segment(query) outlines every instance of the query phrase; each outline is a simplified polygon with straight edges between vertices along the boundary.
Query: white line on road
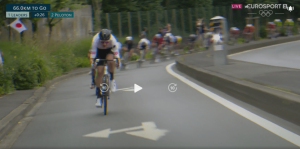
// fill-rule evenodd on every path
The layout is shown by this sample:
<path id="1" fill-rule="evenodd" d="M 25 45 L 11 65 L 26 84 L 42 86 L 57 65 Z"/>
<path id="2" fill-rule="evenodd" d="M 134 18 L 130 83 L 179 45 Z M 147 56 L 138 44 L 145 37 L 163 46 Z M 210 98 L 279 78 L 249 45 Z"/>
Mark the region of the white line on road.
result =
<path id="1" fill-rule="evenodd" d="M 189 80 L 184 77 L 183 77 L 176 73 L 172 70 L 172 66 L 176 64 L 174 63 L 170 64 L 166 67 L 167 72 L 183 82 L 200 92 L 210 98 L 221 104 L 231 110 L 251 121 L 268 130 L 273 133 L 290 142 L 300 147 L 300 136 L 278 125 L 259 116 L 237 105 L 218 95 L 204 88 Z"/>
<path id="2" fill-rule="evenodd" d="M 288 44 L 295 42 L 299 42 L 299 40 L 297 41 L 287 42 L 285 43 L 277 44 L 269 46 L 261 47 L 262 48 L 251 49 L 246 51 L 233 54 L 227 56 L 229 57 L 241 54 L 253 51 L 258 50 L 265 48 L 275 47 L 276 46 Z"/>

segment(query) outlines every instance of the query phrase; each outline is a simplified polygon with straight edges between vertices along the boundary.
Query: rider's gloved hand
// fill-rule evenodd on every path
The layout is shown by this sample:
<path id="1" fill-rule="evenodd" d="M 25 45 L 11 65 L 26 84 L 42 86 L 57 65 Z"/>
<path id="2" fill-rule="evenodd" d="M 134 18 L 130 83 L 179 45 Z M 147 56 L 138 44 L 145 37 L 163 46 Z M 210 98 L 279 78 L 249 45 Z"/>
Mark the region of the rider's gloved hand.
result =
<path id="1" fill-rule="evenodd" d="M 120 66 L 120 58 L 115 56 L 116 60 L 116 67 L 119 68 Z"/>

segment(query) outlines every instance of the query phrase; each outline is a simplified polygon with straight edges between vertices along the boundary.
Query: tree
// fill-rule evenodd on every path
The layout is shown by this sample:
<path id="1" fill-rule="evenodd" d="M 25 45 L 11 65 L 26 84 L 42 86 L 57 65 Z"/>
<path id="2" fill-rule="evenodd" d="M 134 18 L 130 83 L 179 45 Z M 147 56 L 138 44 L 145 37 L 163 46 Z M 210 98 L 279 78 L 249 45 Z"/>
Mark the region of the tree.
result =
<path id="1" fill-rule="evenodd" d="M 82 0 L 77 1 L 71 0 L 44 0 L 44 3 L 52 5 L 50 11 L 59 11 L 63 9 L 74 10 L 80 8 L 80 6 L 82 2 Z M 50 18 L 50 15 L 47 19 L 47 24 L 44 24 L 49 27 L 49 42 L 51 38 L 52 28 L 63 19 L 61 18 Z"/>

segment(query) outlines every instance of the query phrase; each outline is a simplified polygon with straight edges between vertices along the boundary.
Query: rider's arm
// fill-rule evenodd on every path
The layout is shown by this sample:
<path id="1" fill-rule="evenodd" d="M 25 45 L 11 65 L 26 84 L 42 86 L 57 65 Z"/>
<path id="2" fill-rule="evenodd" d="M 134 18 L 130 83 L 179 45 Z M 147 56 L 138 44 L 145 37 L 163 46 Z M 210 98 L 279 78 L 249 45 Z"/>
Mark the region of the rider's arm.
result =
<path id="1" fill-rule="evenodd" d="M 120 49 L 119 45 L 120 46 L 117 40 L 114 35 L 111 35 L 111 38 L 110 38 L 112 42 L 112 44 L 114 47 L 113 46 L 112 50 L 114 53 L 115 58 L 119 58 L 119 47 Z"/>
<path id="2" fill-rule="evenodd" d="M 99 40 L 99 33 L 97 34 L 93 37 L 93 40 L 91 46 L 91 53 L 90 57 L 93 61 L 95 59 L 96 55 L 97 48 Z"/>

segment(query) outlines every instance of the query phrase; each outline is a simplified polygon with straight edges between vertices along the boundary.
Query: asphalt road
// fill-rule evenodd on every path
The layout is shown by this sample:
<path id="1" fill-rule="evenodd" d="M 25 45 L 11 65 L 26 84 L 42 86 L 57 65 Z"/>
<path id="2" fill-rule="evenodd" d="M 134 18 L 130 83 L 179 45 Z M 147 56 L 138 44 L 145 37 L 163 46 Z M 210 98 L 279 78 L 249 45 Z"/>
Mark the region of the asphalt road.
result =
<path id="1" fill-rule="evenodd" d="M 231 59 L 243 61 L 256 63 L 269 65 L 274 66 L 286 67 L 289 68 L 300 69 L 300 64 L 299 66 L 300 60 L 300 56 L 299 58 L 300 52 L 300 41 L 297 41 L 293 42 L 287 43 L 261 48 L 257 50 L 253 50 L 247 51 L 229 56 L 230 58 Z"/>
<path id="2" fill-rule="evenodd" d="M 17 139 L 11 149 L 38 149 L 47 148 L 51 149 L 84 148 L 182 148 L 236 149 L 253 148 L 291 149 L 300 147 L 275 134 L 261 126 L 240 115 L 205 95 L 196 90 L 189 85 L 176 78 L 166 71 L 166 66 L 173 61 L 150 65 L 145 65 L 145 68 L 133 69 L 116 73 L 116 78 L 118 89 L 133 87 L 136 84 L 144 88 L 138 92 L 120 90 L 112 94 L 108 104 L 108 115 L 104 116 L 102 110 L 95 107 L 95 99 L 94 90 L 89 90 L 90 79 L 90 75 L 84 75 L 72 78 L 57 84 L 40 108 L 33 116 L 28 125 Z M 240 106 L 297 134 L 300 134 L 300 127 L 294 125 L 246 104 L 191 79 L 191 80 L 215 93 Z M 140 126 L 142 122 L 154 122 L 159 130 L 156 130 L 149 126 L 146 133 L 141 132 L 135 132 L 127 135 L 127 130 L 116 132 L 115 130 Z M 84 135 L 103 130 L 110 129 L 116 133 L 110 134 L 108 138 L 102 138 L 84 137 Z M 177 84 L 177 88 L 176 92 L 170 92 L 167 86 L 171 83 Z M 148 136 L 148 139 L 133 135 Z M 174 72 L 184 76 L 180 73 L 173 67 Z M 136 131 L 141 131 L 142 129 L 136 128 Z M 157 134 L 162 136 L 156 138 Z"/>

